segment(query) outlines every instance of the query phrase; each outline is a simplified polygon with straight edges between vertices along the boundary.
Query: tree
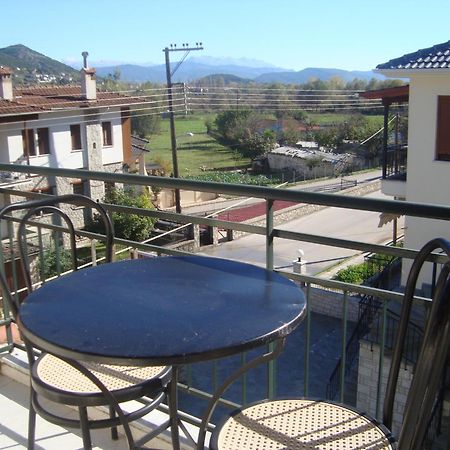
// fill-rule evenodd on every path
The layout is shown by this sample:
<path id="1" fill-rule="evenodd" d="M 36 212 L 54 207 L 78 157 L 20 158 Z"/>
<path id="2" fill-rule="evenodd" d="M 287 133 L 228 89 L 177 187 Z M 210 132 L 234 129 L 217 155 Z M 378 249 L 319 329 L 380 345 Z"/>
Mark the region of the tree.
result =
<path id="1" fill-rule="evenodd" d="M 146 112 L 138 111 L 140 112 L 133 113 L 131 117 L 131 124 L 132 132 L 137 135 L 143 138 L 157 134 L 160 132 L 161 122 L 161 118 L 159 114 L 151 115 L 144 113 Z"/>
<path id="2" fill-rule="evenodd" d="M 234 140 L 235 136 L 235 131 L 238 125 L 241 125 L 252 114 L 250 110 L 232 110 L 224 111 L 218 114 L 215 120 L 216 125 L 219 133 L 226 139 Z"/>
<path id="3" fill-rule="evenodd" d="M 320 147 L 323 147 L 334 150 L 342 142 L 338 135 L 338 131 L 336 127 L 331 127 L 318 130 L 313 133 L 314 139 Z"/>
<path id="4" fill-rule="evenodd" d="M 293 128 L 286 128 L 286 129 L 280 132 L 278 136 L 278 141 L 280 145 L 287 146 L 294 146 L 302 137 L 302 132 L 298 131 Z"/>
<path id="5" fill-rule="evenodd" d="M 157 219 L 136 214 L 132 214 L 119 212 L 114 212 L 110 215 L 114 225 L 115 236 L 126 239 L 137 241 L 142 241 L 148 238 Z M 148 194 L 142 194 L 138 195 L 131 191 L 125 191 L 122 189 L 114 188 L 107 191 L 103 202 L 111 204 L 145 209 L 150 210 L 154 209 Z M 103 226 L 100 217 L 95 216 L 94 219 L 94 229 L 99 232 Z"/>
<path id="6" fill-rule="evenodd" d="M 241 150 L 240 150 L 243 155 L 248 157 L 253 158 L 269 151 L 274 147 L 276 140 L 276 136 L 274 132 L 270 130 L 266 130 L 261 133 L 255 132 L 251 132 L 248 128 L 242 137 L 240 142 Z"/>

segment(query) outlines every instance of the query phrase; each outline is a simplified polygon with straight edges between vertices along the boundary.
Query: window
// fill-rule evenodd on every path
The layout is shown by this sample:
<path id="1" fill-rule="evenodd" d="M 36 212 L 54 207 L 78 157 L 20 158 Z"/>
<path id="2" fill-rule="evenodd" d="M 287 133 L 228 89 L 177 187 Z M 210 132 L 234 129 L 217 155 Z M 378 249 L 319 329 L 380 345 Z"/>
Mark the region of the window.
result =
<path id="1" fill-rule="evenodd" d="M 436 151 L 436 159 L 441 160 L 450 161 L 450 96 L 438 96 L 437 130 Z"/>
<path id="2" fill-rule="evenodd" d="M 102 122 L 102 130 L 103 142 L 103 146 L 112 146 L 112 131 L 111 122 Z"/>
<path id="3" fill-rule="evenodd" d="M 40 128 L 36 130 L 38 131 L 37 132 L 38 150 L 40 155 L 46 154 L 50 154 L 49 132 L 49 128 Z"/>
<path id="4" fill-rule="evenodd" d="M 81 127 L 78 123 L 77 125 L 70 125 L 71 145 L 71 149 L 74 150 L 79 150 L 82 148 L 81 141 Z"/>
<path id="5" fill-rule="evenodd" d="M 22 136 L 23 148 L 25 156 L 34 156 L 36 155 L 36 151 L 34 137 L 34 130 L 30 129 L 25 129 L 27 130 L 22 130 Z"/>
<path id="6" fill-rule="evenodd" d="M 30 129 L 22 130 L 22 138 L 24 154 L 27 156 L 34 156 L 41 155 L 50 154 L 50 149 L 49 128 L 39 128 L 36 130 Z"/>

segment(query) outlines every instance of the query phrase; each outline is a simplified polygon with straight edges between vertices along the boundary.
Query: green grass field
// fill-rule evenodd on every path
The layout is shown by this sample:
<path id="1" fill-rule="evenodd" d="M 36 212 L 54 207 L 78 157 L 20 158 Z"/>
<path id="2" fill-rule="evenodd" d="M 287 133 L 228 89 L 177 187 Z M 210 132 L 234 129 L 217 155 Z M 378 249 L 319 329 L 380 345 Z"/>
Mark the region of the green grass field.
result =
<path id="1" fill-rule="evenodd" d="M 249 158 L 243 158 L 230 148 L 222 145 L 206 133 L 205 120 L 214 120 L 215 115 L 207 114 L 200 115 L 192 115 L 185 117 L 177 117 L 175 121 L 175 125 L 177 140 L 177 149 L 179 173 L 181 177 L 200 174 L 206 170 L 226 168 L 240 168 L 250 164 Z M 157 162 L 171 172 L 172 160 L 169 120 L 164 118 L 161 123 L 161 130 L 159 134 L 150 138 L 150 152 L 147 158 L 147 162 Z M 188 135 L 192 132 L 193 136 Z"/>
<path id="2" fill-rule="evenodd" d="M 215 169 L 233 168 L 237 169 L 247 167 L 250 162 L 249 158 L 244 158 L 238 153 L 216 141 L 213 137 L 206 133 L 206 121 L 214 121 L 216 115 L 204 113 L 180 117 L 176 117 L 175 122 L 177 141 L 177 152 L 179 173 L 180 177 L 194 176 Z M 172 170 L 172 158 L 169 119 L 162 119 L 160 133 L 150 138 L 150 152 L 146 157 L 147 162 L 155 162 L 159 164 L 170 174 Z M 314 122 L 322 125 L 341 123 L 349 119 L 352 115 L 335 113 L 321 114 L 309 113 L 310 117 Z M 367 116 L 369 120 L 382 124 L 382 116 Z"/>
<path id="3" fill-rule="evenodd" d="M 339 124 L 350 120 L 354 114 L 334 113 L 320 113 L 308 112 L 308 115 L 313 122 L 319 125 Z M 370 123 L 379 123 L 383 124 L 383 115 L 368 115 L 364 117 L 366 117 Z"/>

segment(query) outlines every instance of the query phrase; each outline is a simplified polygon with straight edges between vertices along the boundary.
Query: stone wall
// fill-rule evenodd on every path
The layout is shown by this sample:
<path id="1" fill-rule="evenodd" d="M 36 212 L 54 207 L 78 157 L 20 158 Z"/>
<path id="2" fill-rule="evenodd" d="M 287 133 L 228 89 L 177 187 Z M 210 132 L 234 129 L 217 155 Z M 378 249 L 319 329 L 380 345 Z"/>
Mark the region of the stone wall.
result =
<path id="1" fill-rule="evenodd" d="M 308 301 L 309 306 L 312 312 L 314 312 L 336 318 L 341 319 L 343 316 L 343 301 L 344 297 L 342 293 L 341 293 L 320 288 L 310 288 L 309 292 Z M 358 318 L 359 304 L 359 297 L 348 296 L 347 301 L 347 319 L 352 322 L 357 322 Z"/>
<path id="2" fill-rule="evenodd" d="M 358 373 L 357 398 L 357 408 L 362 411 L 366 412 L 374 417 L 376 416 L 376 404 L 378 384 L 380 349 L 378 345 L 360 341 L 360 347 Z M 407 397 L 413 375 L 412 366 L 403 362 L 400 369 L 393 412 L 393 424 L 392 429 L 393 433 L 398 435 L 402 420 Z M 384 397 L 390 365 L 390 355 L 385 355 L 381 382 L 380 409 L 380 413 L 382 410 Z"/>

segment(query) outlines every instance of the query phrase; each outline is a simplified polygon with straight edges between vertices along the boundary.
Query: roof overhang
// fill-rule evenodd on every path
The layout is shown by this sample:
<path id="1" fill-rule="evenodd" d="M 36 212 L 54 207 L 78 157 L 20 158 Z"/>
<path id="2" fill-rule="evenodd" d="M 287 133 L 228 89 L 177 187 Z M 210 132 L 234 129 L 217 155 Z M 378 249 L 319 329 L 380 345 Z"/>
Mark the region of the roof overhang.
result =
<path id="1" fill-rule="evenodd" d="M 437 68 L 423 69 L 425 68 L 417 69 L 399 69 L 376 69 L 372 70 L 376 73 L 380 73 L 390 78 L 410 78 L 411 76 L 424 75 L 424 74 L 431 75 L 436 75 L 443 76 L 441 75 L 450 76 L 450 68 L 435 69 Z"/>
<path id="2" fill-rule="evenodd" d="M 393 103 L 404 103 L 409 101 L 409 85 L 403 85 L 390 88 L 368 91 L 360 93 L 359 95 L 364 98 L 369 99 L 381 99 L 384 105 L 389 105 Z"/>

